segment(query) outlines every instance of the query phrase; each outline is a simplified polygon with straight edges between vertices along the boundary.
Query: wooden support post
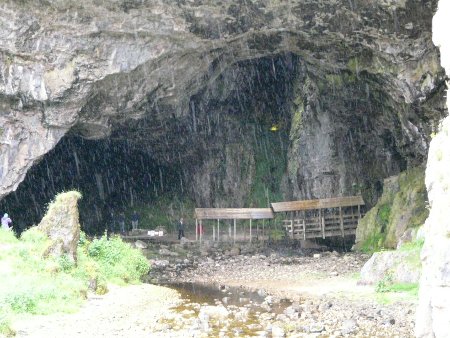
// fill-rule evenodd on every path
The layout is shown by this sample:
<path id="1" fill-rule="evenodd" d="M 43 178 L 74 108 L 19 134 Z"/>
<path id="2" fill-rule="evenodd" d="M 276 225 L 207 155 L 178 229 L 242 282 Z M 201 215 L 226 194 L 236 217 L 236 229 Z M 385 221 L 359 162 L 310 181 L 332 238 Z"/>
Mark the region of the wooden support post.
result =
<path id="1" fill-rule="evenodd" d="M 250 219 L 249 226 L 250 229 L 249 230 L 250 242 L 252 242 L 252 219 Z"/>
<path id="2" fill-rule="evenodd" d="M 236 241 L 236 219 L 234 219 L 234 244 Z"/>
<path id="3" fill-rule="evenodd" d="M 358 222 L 361 218 L 361 209 L 359 204 L 358 207 Z"/>
<path id="4" fill-rule="evenodd" d="M 221 220 L 217 219 L 217 240 L 219 243 L 220 239 L 220 221 Z"/>
<path id="5" fill-rule="evenodd" d="M 306 240 L 306 230 L 305 219 L 303 219 L 303 239 Z"/>
<path id="6" fill-rule="evenodd" d="M 215 227 L 213 224 L 213 241 L 215 241 Z"/>
<path id="7" fill-rule="evenodd" d="M 339 211 L 340 225 L 341 235 L 343 238 L 345 234 L 344 233 L 344 225 L 343 220 L 342 207 L 339 207 Z"/>
<path id="8" fill-rule="evenodd" d="M 263 225 L 262 236 L 266 235 L 265 234 L 265 219 L 263 219 Z"/>
<path id="9" fill-rule="evenodd" d="M 259 239 L 259 222 L 257 222 L 256 227 L 256 232 L 257 230 L 256 235 L 257 233 L 256 237 L 258 241 Z"/>
<path id="10" fill-rule="evenodd" d="M 292 232 L 291 238 L 294 239 L 294 212 L 291 211 L 291 234 Z"/>
<path id="11" fill-rule="evenodd" d="M 228 237 L 230 241 L 231 240 L 232 236 L 231 224 L 229 223 L 228 231 L 229 235 Z"/>
<path id="12" fill-rule="evenodd" d="M 198 220 L 196 217 L 195 224 L 195 231 L 196 241 L 198 241 Z"/>
<path id="13" fill-rule="evenodd" d="M 324 240 L 325 238 L 325 219 L 323 215 L 322 217 L 322 236 Z"/>
<path id="14" fill-rule="evenodd" d="M 199 235 L 200 239 L 200 243 L 202 243 L 203 235 L 203 225 L 202 220 L 200 220 L 199 233 L 200 233 Z"/>
<path id="15" fill-rule="evenodd" d="M 322 211 L 323 210 L 319 209 L 319 213 L 318 224 L 319 227 L 322 231 L 323 233 L 322 215 Z"/>

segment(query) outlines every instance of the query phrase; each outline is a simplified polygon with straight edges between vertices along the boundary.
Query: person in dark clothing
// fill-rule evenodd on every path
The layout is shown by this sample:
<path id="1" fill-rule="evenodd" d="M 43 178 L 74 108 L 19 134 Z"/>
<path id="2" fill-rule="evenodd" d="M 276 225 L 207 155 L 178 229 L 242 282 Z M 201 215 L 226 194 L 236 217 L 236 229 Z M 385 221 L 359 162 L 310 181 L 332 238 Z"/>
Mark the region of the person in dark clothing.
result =
<path id="1" fill-rule="evenodd" d="M 183 218 L 180 218 L 178 225 L 178 238 L 179 240 L 184 237 L 185 237 L 184 232 L 185 227 Z"/>
<path id="2" fill-rule="evenodd" d="M 134 211 L 132 217 L 132 230 L 137 230 L 139 222 L 139 216 L 136 211 Z"/>
<path id="3" fill-rule="evenodd" d="M 118 221 L 120 228 L 120 230 L 122 234 L 125 234 L 125 216 L 123 212 L 122 212 L 119 214 Z"/>

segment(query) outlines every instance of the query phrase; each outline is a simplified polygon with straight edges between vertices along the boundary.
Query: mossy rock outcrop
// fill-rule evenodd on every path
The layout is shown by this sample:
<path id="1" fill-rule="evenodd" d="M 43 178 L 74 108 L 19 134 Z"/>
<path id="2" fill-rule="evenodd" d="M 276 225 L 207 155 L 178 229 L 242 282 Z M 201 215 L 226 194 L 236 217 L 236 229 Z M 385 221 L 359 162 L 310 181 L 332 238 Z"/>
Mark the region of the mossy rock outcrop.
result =
<path id="1" fill-rule="evenodd" d="M 76 262 L 77 245 L 80 237 L 79 213 L 77 204 L 79 199 L 81 198 L 81 194 L 77 190 L 58 194 L 53 202 L 49 205 L 48 210 L 40 223 L 36 228 L 46 234 L 50 238 L 51 243 L 45 253 L 46 256 L 54 255 L 55 256 L 67 255 L 68 258 Z"/>
<path id="2" fill-rule="evenodd" d="M 428 216 L 427 201 L 427 195 L 424 178 L 424 168 L 417 167 L 404 172 L 397 176 L 390 177 L 384 181 L 383 194 L 376 204 L 363 218 L 358 225 L 356 233 L 356 243 L 353 249 L 369 252 L 378 251 L 383 248 L 395 249 L 403 237 L 415 238 L 412 235 L 425 221 Z"/>

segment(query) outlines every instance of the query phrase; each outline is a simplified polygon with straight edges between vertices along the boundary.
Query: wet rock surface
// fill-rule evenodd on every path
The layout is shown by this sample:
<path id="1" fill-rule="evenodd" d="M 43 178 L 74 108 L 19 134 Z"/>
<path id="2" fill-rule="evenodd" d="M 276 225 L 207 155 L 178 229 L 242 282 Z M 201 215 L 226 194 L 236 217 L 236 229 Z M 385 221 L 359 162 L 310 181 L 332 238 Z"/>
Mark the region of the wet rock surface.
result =
<path id="1" fill-rule="evenodd" d="M 383 304 L 365 287 L 357 285 L 357 274 L 369 256 L 363 254 L 330 252 L 312 253 L 296 248 L 288 250 L 284 249 L 243 245 L 231 247 L 221 246 L 197 247 L 192 243 L 189 248 L 176 245 L 166 249 L 180 252 L 181 256 L 173 256 L 168 259 L 152 258 L 153 266 L 150 278 L 168 285 L 180 291 L 185 301 L 172 315 L 164 319 L 157 329 L 161 334 L 170 332 L 180 336 L 206 337 L 211 336 L 223 337 L 248 336 L 271 337 L 411 337 L 414 324 L 415 303 L 411 301 L 395 302 L 389 305 Z"/>

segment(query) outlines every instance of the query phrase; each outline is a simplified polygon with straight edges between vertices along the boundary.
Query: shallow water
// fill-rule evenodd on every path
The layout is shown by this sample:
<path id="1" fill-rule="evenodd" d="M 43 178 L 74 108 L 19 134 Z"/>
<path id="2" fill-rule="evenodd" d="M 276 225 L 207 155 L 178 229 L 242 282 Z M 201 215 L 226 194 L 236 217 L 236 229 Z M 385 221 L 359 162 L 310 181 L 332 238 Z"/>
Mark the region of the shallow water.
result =
<path id="1" fill-rule="evenodd" d="M 289 300 L 285 299 L 279 300 L 274 300 L 269 310 L 260 306 L 266 299 L 267 295 L 262 291 L 249 291 L 242 287 L 228 287 L 209 284 L 191 283 L 171 283 L 162 285 L 169 287 L 179 292 L 184 302 L 172 310 L 186 318 L 197 318 L 199 313 L 200 306 L 211 305 L 224 305 L 230 312 L 227 324 L 219 323 L 211 323 L 211 329 L 208 333 L 219 337 L 219 333 L 242 336 L 257 336 L 259 332 L 263 331 L 266 324 L 259 316 L 263 313 L 270 313 L 274 317 L 279 314 L 282 314 L 285 309 L 293 303 Z M 248 308 L 248 315 L 245 320 L 236 318 L 234 311 L 238 309 Z"/>
<path id="2" fill-rule="evenodd" d="M 178 291 L 183 299 L 192 303 L 215 305 L 220 301 L 226 306 L 250 306 L 255 309 L 262 310 L 259 307 L 264 301 L 267 295 L 264 291 L 257 292 L 248 290 L 242 287 L 227 287 L 210 284 L 192 283 L 173 283 L 163 284 L 163 286 L 169 287 Z M 282 299 L 273 304 L 271 312 L 278 314 L 283 312 L 285 308 L 292 304 L 291 300 Z M 222 301 L 226 296 L 226 302 Z"/>

